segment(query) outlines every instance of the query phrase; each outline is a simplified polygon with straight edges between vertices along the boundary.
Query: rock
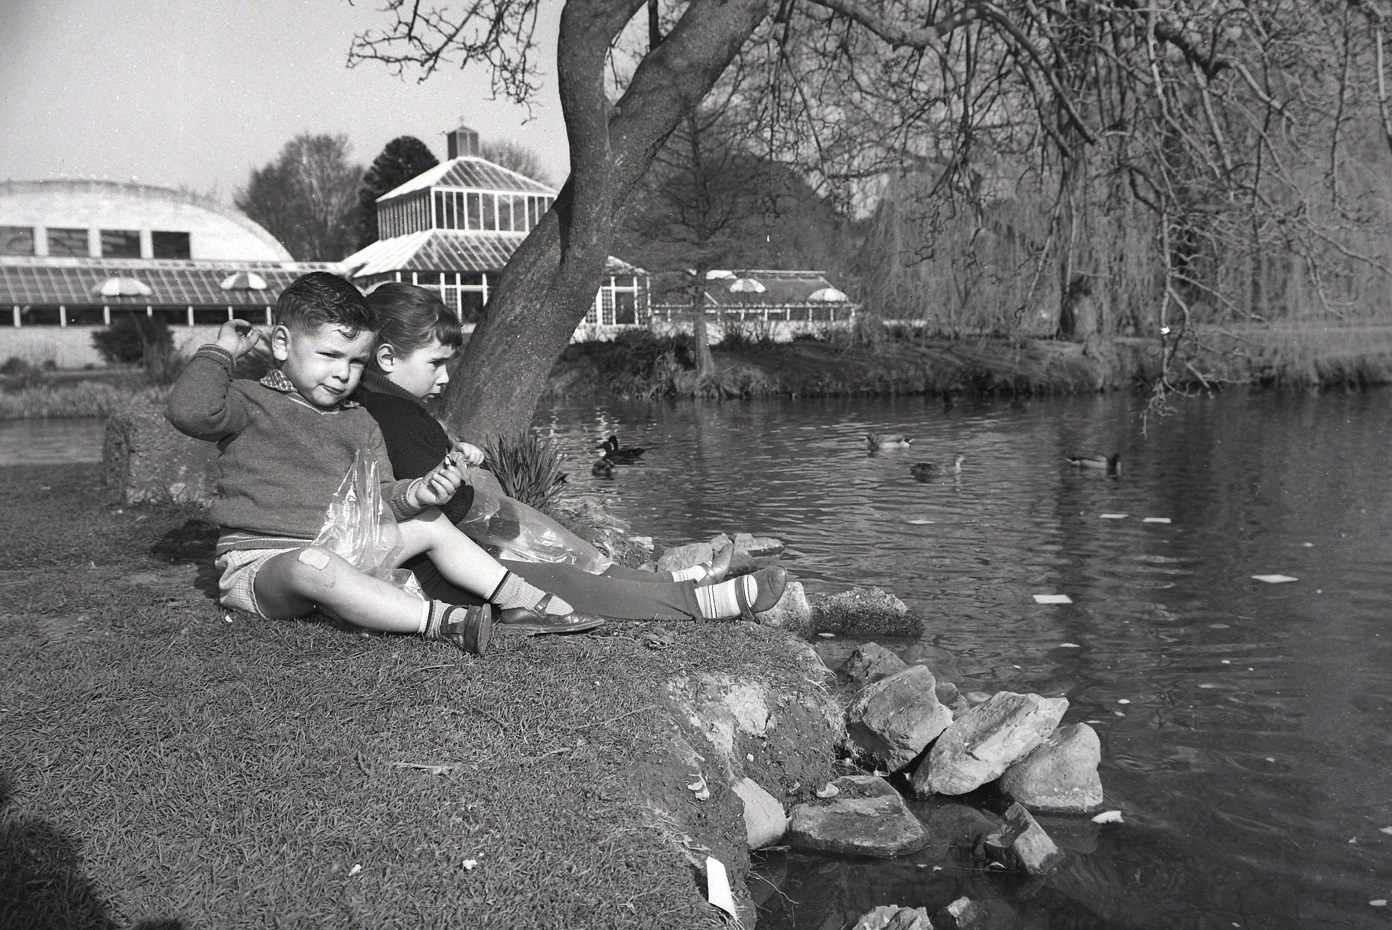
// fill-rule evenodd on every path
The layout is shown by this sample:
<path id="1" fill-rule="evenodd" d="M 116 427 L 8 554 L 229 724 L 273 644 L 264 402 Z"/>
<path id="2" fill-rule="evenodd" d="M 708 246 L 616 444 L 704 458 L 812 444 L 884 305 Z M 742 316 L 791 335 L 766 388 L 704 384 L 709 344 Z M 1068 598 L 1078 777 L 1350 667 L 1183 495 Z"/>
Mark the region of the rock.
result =
<path id="1" fill-rule="evenodd" d="M 989 863 L 996 863 L 1010 870 L 1035 875 L 1045 874 L 1066 857 L 1023 805 L 1015 801 L 1006 812 L 1006 824 L 1000 832 L 982 837 L 977 850 L 978 855 Z"/>
<path id="2" fill-rule="evenodd" d="M 925 908 L 912 909 L 896 905 L 886 905 L 875 908 L 861 917 L 851 930 L 934 930 Z"/>
<path id="3" fill-rule="evenodd" d="M 922 848 L 930 841 L 927 832 L 894 789 L 882 779 L 870 774 L 838 777 L 833 784 L 839 790 L 835 796 L 826 800 L 817 799 L 796 805 L 791 813 L 787 840 L 793 848 L 803 851 L 850 855 L 865 855 L 885 858 L 906 854 Z"/>
<path id="4" fill-rule="evenodd" d="M 103 451 L 103 482 L 119 502 L 127 504 L 139 502 L 172 503 L 209 503 L 215 488 L 216 444 L 183 436 L 165 419 L 163 403 L 148 395 L 138 395 L 109 416 L 106 424 Z"/>
<path id="5" fill-rule="evenodd" d="M 641 554 L 644 561 L 649 560 L 654 550 L 654 541 L 652 536 L 632 536 L 627 538 L 634 550 Z"/>
<path id="6" fill-rule="evenodd" d="M 988 926 L 989 912 L 981 904 L 963 896 L 953 901 L 933 915 L 933 925 L 936 930 L 985 930 Z"/>
<path id="7" fill-rule="evenodd" d="M 744 819 L 749 848 L 757 849 L 776 844 L 787 831 L 787 817 L 781 803 L 751 778 L 744 778 L 732 784 L 732 790 L 743 801 Z"/>
<path id="8" fill-rule="evenodd" d="M 760 537 L 745 533 L 737 533 L 733 541 L 737 549 L 748 552 L 751 557 L 760 558 L 776 556 L 784 552 L 784 546 L 780 540 L 770 537 Z"/>
<path id="9" fill-rule="evenodd" d="M 864 688 L 847 710 L 847 733 L 849 740 L 866 753 L 884 762 L 890 771 L 897 771 L 910 763 L 952 723 L 952 713 L 937 700 L 933 673 L 924 666 L 913 666 Z"/>
<path id="10" fill-rule="evenodd" d="M 957 686 L 951 682 L 937 679 L 936 690 L 939 701 L 953 710 L 955 715 L 965 712 L 971 705 L 961 693 Z"/>
<path id="11" fill-rule="evenodd" d="M 1088 725 L 1083 723 L 1057 729 L 1035 750 L 1009 767 L 1001 777 L 1000 788 L 1006 796 L 1035 810 L 1071 813 L 1085 813 L 1094 811 L 1101 807 L 1104 797 L 1098 769 L 1101 759 L 1100 742 L 1096 732 Z"/>
<path id="12" fill-rule="evenodd" d="M 789 581 L 779 602 L 772 609 L 755 615 L 761 625 L 776 627 L 798 636 L 809 636 L 814 632 L 813 611 L 809 603 L 802 584 L 796 581 Z"/>
<path id="13" fill-rule="evenodd" d="M 821 595 L 811 600 L 816 630 L 852 636 L 858 639 L 868 639 L 881 635 L 915 638 L 923 633 L 923 620 L 912 614 L 901 600 L 879 588 L 856 587 L 835 595 Z"/>
<path id="14" fill-rule="evenodd" d="M 933 793 L 954 795 L 967 793 L 998 777 L 1013 763 L 1037 748 L 1055 728 L 1068 707 L 1067 699 L 999 692 L 983 703 L 973 707 L 956 719 L 937 740 L 926 761 L 913 774 L 913 791 L 922 794 Z"/>
<path id="15" fill-rule="evenodd" d="M 871 683 L 887 678 L 908 668 L 907 664 L 892 651 L 870 641 L 860 646 L 850 658 L 845 667 L 845 674 L 850 683 L 856 687 L 862 688 Z"/>
<path id="16" fill-rule="evenodd" d="M 668 572 L 682 570 L 712 559 L 714 555 L 714 551 L 709 543 L 698 542 L 666 549 L 658 560 L 658 572 Z"/>

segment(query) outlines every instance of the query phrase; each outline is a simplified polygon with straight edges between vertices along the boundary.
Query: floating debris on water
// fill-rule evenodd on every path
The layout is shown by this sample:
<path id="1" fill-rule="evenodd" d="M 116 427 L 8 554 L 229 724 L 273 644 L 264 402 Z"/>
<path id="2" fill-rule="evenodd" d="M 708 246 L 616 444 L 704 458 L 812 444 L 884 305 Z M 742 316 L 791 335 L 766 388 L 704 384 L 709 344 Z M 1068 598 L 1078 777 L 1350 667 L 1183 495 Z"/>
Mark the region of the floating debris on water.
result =
<path id="1" fill-rule="evenodd" d="M 1296 577 L 1280 574 L 1265 574 L 1263 575 L 1253 575 L 1252 578 L 1270 584 L 1275 584 L 1293 582 L 1298 581 Z"/>
<path id="2" fill-rule="evenodd" d="M 1066 595 L 1059 594 L 1034 594 L 1033 598 L 1037 604 L 1072 604 L 1071 598 Z"/>

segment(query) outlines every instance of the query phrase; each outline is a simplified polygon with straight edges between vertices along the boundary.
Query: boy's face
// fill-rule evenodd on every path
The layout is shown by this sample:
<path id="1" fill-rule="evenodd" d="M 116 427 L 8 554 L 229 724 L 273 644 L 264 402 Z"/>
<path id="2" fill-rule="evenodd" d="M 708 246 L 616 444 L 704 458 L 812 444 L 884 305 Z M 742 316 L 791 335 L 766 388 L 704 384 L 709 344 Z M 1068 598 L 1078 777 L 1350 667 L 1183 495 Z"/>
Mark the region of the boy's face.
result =
<path id="1" fill-rule="evenodd" d="M 389 381 L 422 400 L 438 396 L 443 390 L 449 379 L 447 364 L 454 356 L 455 350 L 445 346 L 436 338 L 427 345 L 407 355 L 395 354 L 390 346 L 384 345 L 378 349 L 378 363 Z"/>
<path id="2" fill-rule="evenodd" d="M 331 324 L 322 324 L 312 329 L 293 329 L 277 325 L 272 332 L 272 351 L 282 371 L 302 397 L 319 407 L 328 408 L 336 406 L 356 387 L 376 341 L 376 334 L 365 330 L 351 337 L 346 331 Z"/>

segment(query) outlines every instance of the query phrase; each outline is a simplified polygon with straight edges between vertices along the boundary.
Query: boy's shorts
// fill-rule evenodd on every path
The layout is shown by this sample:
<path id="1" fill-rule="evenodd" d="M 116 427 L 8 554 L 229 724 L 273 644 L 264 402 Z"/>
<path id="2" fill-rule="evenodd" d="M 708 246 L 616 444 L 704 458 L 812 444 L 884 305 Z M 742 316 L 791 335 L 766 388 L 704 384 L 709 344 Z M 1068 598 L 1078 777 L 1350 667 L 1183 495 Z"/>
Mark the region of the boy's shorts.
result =
<path id="1" fill-rule="evenodd" d="M 215 567 L 221 571 L 219 582 L 220 602 L 223 606 L 243 610 L 265 618 L 256 600 L 254 586 L 256 574 L 267 560 L 282 553 L 300 549 L 302 545 L 297 547 L 232 550 L 226 552 L 216 558 Z"/>

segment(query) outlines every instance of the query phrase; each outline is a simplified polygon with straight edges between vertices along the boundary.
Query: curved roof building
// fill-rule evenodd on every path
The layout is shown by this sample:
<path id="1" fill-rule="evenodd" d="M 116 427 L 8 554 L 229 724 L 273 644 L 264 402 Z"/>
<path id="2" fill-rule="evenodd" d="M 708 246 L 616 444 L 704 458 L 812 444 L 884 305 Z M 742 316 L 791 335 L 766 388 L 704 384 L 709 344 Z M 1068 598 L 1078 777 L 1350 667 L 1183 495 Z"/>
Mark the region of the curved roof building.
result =
<path id="1" fill-rule="evenodd" d="M 235 209 L 200 195 L 142 184 L 87 180 L 0 181 L 0 254 L 36 257 L 124 258 L 253 261 L 291 261 L 291 255 L 269 232 Z"/>

